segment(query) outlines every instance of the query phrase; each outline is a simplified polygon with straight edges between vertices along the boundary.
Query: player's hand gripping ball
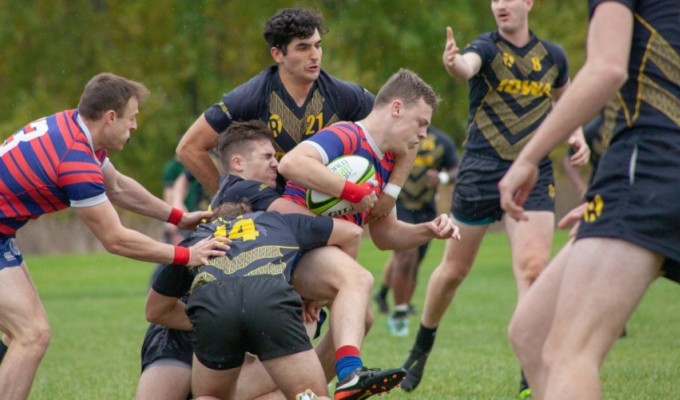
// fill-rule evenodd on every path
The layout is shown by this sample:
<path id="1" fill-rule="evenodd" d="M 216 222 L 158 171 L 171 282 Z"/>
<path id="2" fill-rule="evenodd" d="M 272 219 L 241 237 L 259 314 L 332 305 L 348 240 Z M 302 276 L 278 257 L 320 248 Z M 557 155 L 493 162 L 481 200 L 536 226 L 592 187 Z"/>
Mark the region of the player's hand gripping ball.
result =
<path id="1" fill-rule="evenodd" d="M 356 155 L 343 155 L 329 162 L 326 167 L 336 174 L 354 183 L 360 184 L 374 180 L 375 172 L 373 164 L 366 158 Z M 309 210 L 318 215 L 335 217 L 350 213 L 353 211 L 352 203 L 314 190 L 308 189 L 306 193 L 306 204 Z"/>

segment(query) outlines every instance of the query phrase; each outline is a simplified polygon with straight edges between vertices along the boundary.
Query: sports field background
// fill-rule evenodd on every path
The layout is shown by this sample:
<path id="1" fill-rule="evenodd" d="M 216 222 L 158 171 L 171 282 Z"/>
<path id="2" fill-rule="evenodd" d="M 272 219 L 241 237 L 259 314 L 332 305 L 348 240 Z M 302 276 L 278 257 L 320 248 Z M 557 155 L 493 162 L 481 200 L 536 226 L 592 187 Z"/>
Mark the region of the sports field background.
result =
<path id="1" fill-rule="evenodd" d="M 149 277 L 154 266 L 102 253 L 76 255 L 27 255 L 28 265 L 49 315 L 53 333 L 52 341 L 36 378 L 30 399 L 133 399 L 139 372 L 139 349 L 145 329 L 144 304 Z M 485 239 L 476 264 L 444 318 L 421 386 L 410 395 L 395 389 L 387 398 L 400 399 L 515 399 L 519 369 L 507 341 L 505 330 L 515 303 L 514 283 L 508 263 L 510 258 L 506 238 L 501 232 L 492 232 Z M 677 336 L 680 331 L 680 291 L 676 284 L 661 279 L 655 282 L 628 325 L 629 337 L 618 341 L 605 365 L 603 375 L 604 399 L 677 399 L 680 351 Z M 376 320 L 361 352 L 368 367 L 393 367 L 403 363 L 416 332 L 417 319 L 411 321 L 411 334 L 405 338 L 392 337 L 387 332 L 386 317 L 376 313 Z M 383 265 L 390 253 L 377 251 L 369 241 L 365 239 L 360 257 L 361 263 L 371 270 L 379 283 Z M 421 310 L 427 277 L 442 256 L 442 242 L 436 241 L 424 263 L 415 303 Z M 563 232 L 556 239 L 556 247 L 567 239 Z"/>

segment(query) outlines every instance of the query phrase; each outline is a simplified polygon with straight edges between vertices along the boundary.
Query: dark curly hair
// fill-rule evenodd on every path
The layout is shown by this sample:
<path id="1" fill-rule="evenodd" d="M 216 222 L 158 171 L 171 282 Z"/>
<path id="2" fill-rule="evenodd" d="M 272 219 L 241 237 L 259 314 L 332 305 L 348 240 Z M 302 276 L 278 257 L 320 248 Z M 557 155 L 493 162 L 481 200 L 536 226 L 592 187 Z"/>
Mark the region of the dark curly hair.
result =
<path id="1" fill-rule="evenodd" d="M 311 37 L 317 29 L 321 35 L 327 33 L 321 13 L 313 9 L 299 8 L 288 8 L 279 11 L 264 24 L 264 38 L 270 48 L 275 47 L 281 50 L 285 56 L 289 42 L 296 38 L 305 39 Z"/>

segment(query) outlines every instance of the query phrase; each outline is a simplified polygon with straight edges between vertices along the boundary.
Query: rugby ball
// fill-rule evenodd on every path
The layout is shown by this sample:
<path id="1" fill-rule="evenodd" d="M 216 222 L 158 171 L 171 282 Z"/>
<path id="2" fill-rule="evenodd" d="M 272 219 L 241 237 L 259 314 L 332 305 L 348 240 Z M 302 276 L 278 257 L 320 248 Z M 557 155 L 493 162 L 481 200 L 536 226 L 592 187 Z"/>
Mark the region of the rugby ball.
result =
<path id="1" fill-rule="evenodd" d="M 375 170 L 373 164 L 367 159 L 361 156 L 355 155 L 343 155 L 329 162 L 326 167 L 336 174 L 354 183 L 364 183 L 373 180 L 375 175 Z M 352 203 L 315 190 L 308 189 L 306 193 L 306 205 L 314 214 L 335 217 L 347 214 L 353 211 Z"/>

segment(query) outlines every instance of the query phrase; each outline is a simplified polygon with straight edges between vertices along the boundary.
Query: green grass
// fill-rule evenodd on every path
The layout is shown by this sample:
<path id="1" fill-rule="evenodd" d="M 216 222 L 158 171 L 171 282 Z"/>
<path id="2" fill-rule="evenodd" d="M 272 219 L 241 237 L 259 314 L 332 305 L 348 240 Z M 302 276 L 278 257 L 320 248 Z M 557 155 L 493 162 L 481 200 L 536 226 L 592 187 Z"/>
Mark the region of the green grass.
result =
<path id="1" fill-rule="evenodd" d="M 149 276 L 155 266 L 105 254 L 62 256 L 27 256 L 27 263 L 49 314 L 53 332 L 51 345 L 39 369 L 30 399 L 133 399 L 139 372 L 139 349 L 146 327 L 143 310 Z M 408 395 L 396 389 L 388 396 L 394 399 L 513 399 L 518 384 L 519 368 L 507 342 L 506 327 L 515 304 L 515 289 L 510 267 L 507 241 L 502 233 L 493 232 L 486 237 L 475 266 L 443 319 L 423 382 L 416 392 Z M 617 342 L 603 369 L 603 387 L 606 399 L 674 399 L 680 370 L 680 351 L 676 338 L 680 328 L 680 292 L 676 285 L 660 279 L 652 287 L 629 323 L 629 337 Z M 366 364 L 374 368 L 401 365 L 415 336 L 417 318 L 411 320 L 411 335 L 405 338 L 391 337 L 386 330 L 386 317 L 376 313 L 376 321 L 361 351 Z M 414 303 L 421 309 L 428 275 L 440 260 L 443 243 L 436 241 L 424 263 Z M 359 260 L 374 273 L 378 285 L 388 253 L 375 250 L 369 242 L 365 242 Z M 557 246 L 566 239 L 561 233 L 556 240 Z"/>

